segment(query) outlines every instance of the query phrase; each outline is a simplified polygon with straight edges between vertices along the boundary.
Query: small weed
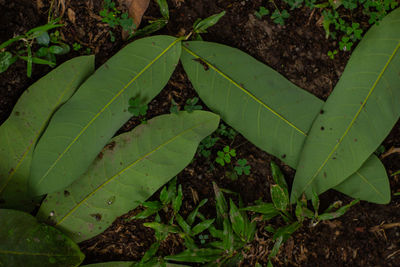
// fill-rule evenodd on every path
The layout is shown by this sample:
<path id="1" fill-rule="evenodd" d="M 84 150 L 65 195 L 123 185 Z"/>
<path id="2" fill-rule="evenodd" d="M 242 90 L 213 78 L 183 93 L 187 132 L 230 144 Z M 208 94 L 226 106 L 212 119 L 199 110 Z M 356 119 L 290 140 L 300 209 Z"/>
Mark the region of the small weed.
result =
<path id="1" fill-rule="evenodd" d="M 269 10 L 262 6 L 260 6 L 258 11 L 254 11 L 256 12 L 254 13 L 257 18 L 261 20 L 263 16 L 265 16 L 269 14 Z"/>
<path id="2" fill-rule="evenodd" d="M 193 34 L 193 39 L 196 40 L 202 40 L 201 34 L 203 33 L 207 33 L 207 29 L 212 26 L 216 24 L 225 14 L 227 12 L 223 11 L 221 12 L 213 15 L 209 17 L 204 19 L 200 19 L 200 18 L 195 21 L 193 25 L 193 30 L 189 36 L 192 34 Z"/>
<path id="3" fill-rule="evenodd" d="M 134 23 L 132 18 L 130 18 L 128 13 L 122 13 L 116 8 L 115 3 L 111 0 L 104 0 L 104 3 L 103 8 L 99 13 L 102 18 L 102 22 L 103 22 L 107 23 L 110 27 L 114 29 L 119 26 L 125 31 L 128 31 L 131 35 L 136 26 Z M 111 42 L 115 42 L 115 37 L 113 32 L 110 29 L 109 34 L 110 32 L 110 38 Z"/>
<path id="4" fill-rule="evenodd" d="M 330 51 L 328 51 L 327 55 L 333 60 L 335 56 L 338 52 L 338 50 L 334 49 L 336 50 Z"/>
<path id="5" fill-rule="evenodd" d="M 225 124 L 221 123 L 219 127 L 216 131 L 217 134 L 221 136 L 224 136 L 232 140 L 234 139 L 237 134 L 237 133 L 233 128 L 229 127 L 228 128 Z"/>
<path id="6" fill-rule="evenodd" d="M 73 50 L 75 51 L 79 51 L 81 49 L 81 45 L 80 44 L 75 42 L 73 45 Z"/>
<path id="7" fill-rule="evenodd" d="M 225 146 L 222 151 L 218 151 L 217 154 L 217 158 L 215 159 L 215 163 L 216 162 L 222 166 L 225 166 L 226 163 L 230 163 L 231 162 L 231 158 L 236 156 L 236 151 L 235 149 L 231 149 L 229 146 Z"/>
<path id="8" fill-rule="evenodd" d="M 19 59 L 25 60 L 27 63 L 27 76 L 31 78 L 33 63 L 38 64 L 44 64 L 53 67 L 56 65 L 56 55 L 60 55 L 68 53 L 70 50 L 69 46 L 61 41 L 59 32 L 49 33 L 52 29 L 64 26 L 63 24 L 57 24 L 59 18 L 46 24 L 32 29 L 22 35 L 17 36 L 6 41 L 0 45 L 0 73 L 6 71 L 10 65 L 14 63 Z M 40 48 L 36 51 L 32 51 L 32 47 L 36 41 Z M 14 50 L 5 51 L 5 49 L 15 42 L 15 46 Z"/>
<path id="9" fill-rule="evenodd" d="M 178 104 L 173 100 L 175 99 L 171 99 L 171 102 L 170 113 L 174 114 L 178 114 L 179 108 Z"/>
<path id="10" fill-rule="evenodd" d="M 199 101 L 198 97 L 194 97 L 194 98 L 189 99 L 186 101 L 186 105 L 184 106 L 184 110 L 190 113 L 194 111 L 195 110 L 201 110 L 202 108 L 202 106 L 201 105 L 197 105 L 198 101 Z"/>
<path id="11" fill-rule="evenodd" d="M 132 115 L 137 116 L 142 116 L 146 115 L 148 109 L 148 105 L 146 104 L 142 104 L 140 99 L 138 98 L 131 98 L 129 101 L 129 105 L 128 110 Z"/>
<path id="12" fill-rule="evenodd" d="M 234 169 L 238 176 L 239 175 L 243 175 L 241 174 L 249 175 L 251 167 L 248 165 L 247 164 L 247 160 L 245 159 L 238 159 L 238 161 L 236 163 L 237 166 L 234 167 Z"/>
<path id="13" fill-rule="evenodd" d="M 204 139 L 203 139 L 199 145 L 198 149 L 198 153 L 200 153 L 203 157 L 208 158 L 210 157 L 211 153 L 210 149 L 214 146 L 219 139 L 219 137 L 215 137 L 209 136 Z"/>

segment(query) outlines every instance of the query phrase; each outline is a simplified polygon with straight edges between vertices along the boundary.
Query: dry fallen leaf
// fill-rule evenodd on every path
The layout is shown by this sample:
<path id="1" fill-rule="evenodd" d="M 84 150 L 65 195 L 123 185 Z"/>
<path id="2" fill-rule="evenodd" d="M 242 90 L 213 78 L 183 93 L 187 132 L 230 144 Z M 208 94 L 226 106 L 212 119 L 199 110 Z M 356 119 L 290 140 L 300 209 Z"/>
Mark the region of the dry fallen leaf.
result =
<path id="1" fill-rule="evenodd" d="M 142 18 L 149 5 L 149 0 L 119 0 L 119 1 L 121 5 L 125 5 L 128 9 L 129 16 L 133 19 L 136 26 L 138 28 L 140 24 Z"/>
<path id="2" fill-rule="evenodd" d="M 67 12 L 68 18 L 74 25 L 76 20 L 75 13 L 71 8 L 70 8 L 68 8 Z"/>

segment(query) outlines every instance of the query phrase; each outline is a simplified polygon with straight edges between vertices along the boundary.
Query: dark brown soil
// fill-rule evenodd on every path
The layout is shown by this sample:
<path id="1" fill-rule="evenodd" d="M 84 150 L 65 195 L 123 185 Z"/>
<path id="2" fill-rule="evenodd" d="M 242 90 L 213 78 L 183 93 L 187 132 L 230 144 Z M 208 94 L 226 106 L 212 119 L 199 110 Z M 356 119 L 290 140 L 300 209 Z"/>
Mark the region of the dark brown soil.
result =
<path id="1" fill-rule="evenodd" d="M 255 10 L 267 1 L 170 0 L 170 22 L 159 34 L 181 35 L 190 31 L 195 20 L 226 10 L 226 14 L 217 25 L 209 29 L 209 33 L 203 35 L 204 39 L 239 48 L 278 71 L 294 83 L 324 100 L 328 97 L 339 78 L 349 57 L 350 53 L 340 52 L 333 61 L 327 56 L 327 52 L 336 48 L 337 44 L 331 40 L 326 40 L 324 31 L 319 23 L 321 15 L 318 10 L 312 12 L 307 8 L 293 11 L 285 26 L 276 25 L 268 19 L 258 20 L 253 15 Z M 394 197 L 389 205 L 379 205 L 362 202 L 338 219 L 321 223 L 314 227 L 305 224 L 281 249 L 274 263 L 278 266 L 400 266 L 400 227 L 388 225 L 400 222 L 400 197 Z M 215 209 L 212 182 L 216 182 L 219 186 L 240 193 L 246 205 L 251 204 L 259 198 L 270 202 L 269 187 L 272 180 L 269 164 L 272 159 L 279 164 L 289 183 L 293 181 L 294 171 L 277 159 L 260 150 L 239 135 L 232 140 L 222 137 L 213 149 L 214 154 L 226 145 L 235 148 L 239 158 L 246 158 L 251 168 L 251 174 L 240 176 L 235 182 L 226 176 L 226 169 L 215 165 L 215 169 L 210 170 L 210 162 L 199 154 L 178 176 L 178 181 L 183 187 L 184 199 L 182 211 L 183 215 L 188 214 L 200 199 L 209 198 L 208 202 L 200 211 L 206 216 L 215 216 Z M 126 44 L 120 36 L 120 31 L 115 31 L 117 42 L 111 42 L 106 24 L 102 23 L 98 15 L 102 5 L 102 0 L 76 1 L 57 1 L 65 3 L 65 13 L 62 6 L 55 11 L 55 15 L 62 15 L 62 21 L 67 25 L 60 30 L 65 42 L 71 45 L 76 42 L 96 53 L 96 66 L 100 65 Z M 121 260 L 139 260 L 155 239 L 151 230 L 143 226 L 141 220 L 128 221 L 124 220 L 139 212 L 139 208 L 119 218 L 102 234 L 80 244 L 81 249 L 86 255 L 85 263 Z M 46 23 L 49 1 L 10 1 L 0 0 L 0 43 L 33 27 Z M 35 65 L 32 78 L 27 78 L 25 62 L 18 62 L 0 76 L 0 124 L 7 118 L 18 98 L 27 87 L 49 71 L 50 67 Z M 197 96 L 185 74 L 182 67 L 178 66 L 167 86 L 150 104 L 146 119 L 169 112 L 172 97 L 182 108 L 187 99 Z M 253 266 L 256 261 L 266 264 L 268 254 L 273 245 L 270 234 L 266 233 L 261 225 L 243 266 Z M 182 240 L 176 236 L 171 236 L 162 246 L 161 255 L 175 254 L 183 249 Z M 400 169 L 400 155 L 395 153 L 384 158 L 383 162 L 389 175 Z M 400 121 L 383 143 L 384 148 L 400 147 Z M 320 196 L 324 206 L 337 200 L 348 203 L 351 199 L 339 193 L 330 191 Z M 144 24 L 149 19 L 160 16 L 156 4 L 152 1 L 144 17 Z M 400 191 L 400 174 L 390 177 L 392 193 Z M 134 118 L 121 128 L 120 132 L 130 130 L 141 122 Z M 85 52 L 85 48 L 77 52 L 73 51 L 59 59 L 57 64 Z M 68 8 L 75 12 L 75 22 L 68 15 Z M 362 17 L 361 13 L 354 12 L 354 16 Z M 366 28 L 369 24 L 363 21 L 362 27 Z M 151 198 L 156 199 L 158 193 Z"/>

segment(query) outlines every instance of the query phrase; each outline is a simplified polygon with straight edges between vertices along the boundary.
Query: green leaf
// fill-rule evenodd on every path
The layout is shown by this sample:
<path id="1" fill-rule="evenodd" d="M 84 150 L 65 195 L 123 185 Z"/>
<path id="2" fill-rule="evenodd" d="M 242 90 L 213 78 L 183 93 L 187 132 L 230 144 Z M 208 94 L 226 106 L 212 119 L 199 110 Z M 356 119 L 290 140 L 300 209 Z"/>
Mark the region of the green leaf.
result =
<path id="1" fill-rule="evenodd" d="M 36 38 L 43 34 L 43 33 L 55 28 L 64 26 L 64 24 L 49 24 L 51 23 L 43 25 L 33 28 L 26 33 L 25 36 L 31 38 Z"/>
<path id="2" fill-rule="evenodd" d="M 226 200 L 223 194 L 215 182 L 213 182 L 213 187 L 215 195 L 216 203 L 217 216 L 222 219 L 225 218 L 227 218 L 228 214 L 228 208 Z"/>
<path id="3" fill-rule="evenodd" d="M 302 226 L 301 222 L 295 222 L 291 224 L 283 227 L 278 228 L 274 234 L 273 238 L 276 240 L 277 239 L 281 237 L 283 238 L 283 242 L 286 242 L 289 237 L 298 229 Z"/>
<path id="4" fill-rule="evenodd" d="M 274 204 L 270 203 L 263 203 L 258 205 L 241 208 L 241 210 L 248 211 L 250 211 L 263 214 L 268 216 L 269 219 L 271 219 L 279 214 L 279 211 L 275 208 Z"/>
<path id="5" fill-rule="evenodd" d="M 8 68 L 11 65 L 16 61 L 17 57 L 13 56 L 10 52 L 0 52 L 0 73 L 5 72 Z"/>
<path id="6" fill-rule="evenodd" d="M 334 212 L 330 212 L 324 213 L 320 215 L 319 215 L 318 219 L 323 220 L 328 220 L 335 219 L 345 214 L 351 207 L 359 202 L 359 200 L 353 200 L 352 202 L 347 205 L 344 206 L 338 209 L 338 210 Z"/>
<path id="7" fill-rule="evenodd" d="M 180 233 L 180 229 L 176 226 L 172 226 L 163 224 L 156 222 L 146 222 L 148 223 L 143 223 L 144 226 L 151 228 L 158 232 L 167 233 Z"/>
<path id="8" fill-rule="evenodd" d="M 157 0 L 157 4 L 159 5 L 161 15 L 167 20 L 169 20 L 169 11 L 168 4 L 166 0 Z"/>
<path id="9" fill-rule="evenodd" d="M 223 250 L 219 249 L 205 248 L 199 248 L 201 249 L 187 250 L 186 250 L 178 254 L 164 257 L 165 260 L 171 260 L 181 262 L 187 262 L 204 263 L 212 261 L 217 259 L 223 254 Z"/>
<path id="10" fill-rule="evenodd" d="M 197 235 L 206 230 L 212 225 L 215 220 L 216 219 L 208 219 L 210 220 L 206 220 L 202 222 L 201 222 L 193 227 L 192 231 L 192 235 Z"/>
<path id="11" fill-rule="evenodd" d="M 173 210 L 175 215 L 176 214 L 179 212 L 179 211 L 181 207 L 182 203 L 183 194 L 182 190 L 182 186 L 180 184 L 178 188 L 178 193 L 176 197 L 173 199 L 172 204 Z"/>
<path id="12" fill-rule="evenodd" d="M 54 111 L 58 109 L 63 103 L 67 101 L 84 80 L 94 71 L 94 56 L 83 56 L 75 58 L 64 63 L 46 75 L 28 88 L 21 96 L 8 119 L 0 126 L 0 169 L 0 207 L 20 209 L 31 211 L 33 207 L 33 204 L 28 196 L 28 179 L 30 171 L 33 149 L 44 130 Z"/>
<path id="13" fill-rule="evenodd" d="M 222 119 L 258 147 L 279 158 L 292 167 L 296 167 L 299 155 L 307 133 L 316 115 L 320 110 L 323 102 L 314 96 L 291 83 L 274 70 L 237 49 L 214 43 L 198 41 L 184 43 L 182 53 L 181 60 L 186 73 L 202 101 L 212 110 L 221 115 Z"/>
<path id="14" fill-rule="evenodd" d="M 198 213 L 200 208 L 207 203 L 208 199 L 204 199 L 202 200 L 201 200 L 199 204 L 197 206 L 188 216 L 186 220 L 189 225 L 192 225 L 193 224 Z"/>
<path id="15" fill-rule="evenodd" d="M 218 44 L 203 42 L 187 42 L 183 47 L 183 51 L 181 59 L 185 70 L 203 102 L 211 109 L 220 114 L 223 120 L 227 122 L 251 142 L 263 150 L 278 157 L 292 168 L 296 168 L 306 135 L 313 121 L 318 113 L 326 113 L 321 109 L 323 101 L 292 84 L 279 74 L 239 50 Z M 358 198 L 369 201 L 374 201 L 384 195 L 385 200 L 389 197 L 387 193 L 389 189 L 386 175 L 377 177 L 372 173 L 363 171 L 364 165 L 358 171 L 364 173 L 364 179 L 360 179 L 356 172 L 346 178 L 358 186 Z M 382 168 L 382 163 L 376 158 L 365 164 L 375 164 L 376 168 Z M 207 62 L 208 70 L 193 59 L 201 58 Z M 362 190 L 366 187 L 375 187 L 374 190 Z M 284 106 L 290 106 L 290 109 L 285 109 Z M 239 107 L 247 107 L 241 111 Z M 271 85 L 267 89 L 264 85 Z M 243 106 L 243 101 L 248 104 Z M 257 70 L 255 76 L 253 70 Z M 285 104 L 279 104 L 282 100 Z M 378 197 L 376 192 L 380 192 Z"/>
<path id="16" fill-rule="evenodd" d="M 34 217 L 29 214 L 20 211 L 1 209 L 0 214 L 1 221 L 0 236 L 0 263 L 4 266 L 26 266 L 29 262 L 29 266 L 78 266 L 84 260 L 84 255 L 76 244 L 58 230 L 50 226 L 44 224 L 38 223 Z"/>
<path id="17" fill-rule="evenodd" d="M 372 26 L 354 51 L 345 69 L 339 82 L 323 107 L 324 113 L 318 115 L 313 124 L 301 155 L 295 178 L 291 197 L 293 201 L 304 192 L 310 197 L 313 189 L 319 194 L 341 183 L 350 175 L 357 171 L 375 150 L 388 134 L 399 118 L 400 114 L 400 77 L 398 73 L 400 66 L 400 55 L 398 51 L 400 47 L 400 9 L 396 9 L 382 20 L 379 26 Z"/>
<path id="18" fill-rule="evenodd" d="M 18 36 L 17 36 L 6 41 L 0 44 L 0 50 L 4 49 L 5 48 L 11 44 L 22 39 L 23 38 L 25 37 L 21 35 L 20 35 Z"/>
<path id="19" fill-rule="evenodd" d="M 289 205 L 289 197 L 285 190 L 278 185 L 272 185 L 270 189 L 271 195 L 272 200 L 274 205 L 276 209 L 281 211 L 285 211 L 288 209 Z"/>
<path id="20" fill-rule="evenodd" d="M 244 218 L 242 216 L 238 208 L 230 198 L 230 208 L 229 215 L 232 226 L 233 231 L 239 236 L 242 237 L 244 236 L 245 226 Z"/>
<path id="21" fill-rule="evenodd" d="M 44 32 L 36 38 L 37 41 L 39 45 L 44 46 L 48 46 L 48 45 L 50 41 L 50 37 L 48 33 L 46 32 Z"/>
<path id="22" fill-rule="evenodd" d="M 288 186 L 287 184 L 284 176 L 279 168 L 279 167 L 275 162 L 271 161 L 270 163 L 272 175 L 275 182 L 277 184 L 282 188 L 288 190 Z"/>
<path id="23" fill-rule="evenodd" d="M 213 113 L 202 111 L 196 111 L 192 113 L 182 112 L 178 115 L 172 114 L 159 116 L 148 121 L 148 123 L 137 126 L 133 131 L 122 134 L 112 139 L 89 168 L 87 172 L 71 185 L 61 191 L 49 194 L 38 212 L 38 217 L 42 220 L 46 220 L 52 210 L 55 214 L 50 219 L 56 226 L 72 236 L 74 240 L 82 241 L 96 235 L 104 230 L 113 222 L 115 218 L 137 207 L 137 201 L 141 202 L 147 199 L 161 187 L 183 169 L 192 159 L 199 143 L 203 138 L 209 135 L 218 127 L 219 117 Z"/>
<path id="24" fill-rule="evenodd" d="M 339 191 L 352 197 L 358 199 L 366 200 L 370 202 L 381 204 L 389 204 L 391 197 L 391 193 L 389 181 L 386 170 L 384 166 L 379 159 L 375 156 L 370 156 L 360 169 L 356 173 L 352 175 L 351 179 L 347 179 L 338 185 L 333 188 Z"/>
<path id="25" fill-rule="evenodd" d="M 184 233 L 189 234 L 191 233 L 191 228 L 189 224 L 184 220 L 180 214 L 176 214 L 176 221 L 182 229 Z"/>
<path id="26" fill-rule="evenodd" d="M 158 242 L 154 243 L 153 243 L 147 251 L 146 251 L 141 260 L 141 263 L 144 263 L 150 260 L 157 252 L 160 246 L 160 243 Z"/>
<path id="27" fill-rule="evenodd" d="M 33 57 L 19 56 L 20 59 L 27 61 L 27 62 L 31 60 L 33 64 L 34 63 L 37 64 L 48 65 L 52 67 L 56 66 L 55 65 L 55 63 L 51 61 L 45 60 L 37 57 Z"/>
<path id="28" fill-rule="evenodd" d="M 58 190 L 68 185 L 84 173 L 96 156 L 115 133 L 130 117 L 128 110 L 128 98 L 140 96 L 147 103 L 156 96 L 167 82 L 177 63 L 180 55 L 180 43 L 179 39 L 167 36 L 154 36 L 136 41 L 126 46 L 104 64 L 84 83 L 73 97 L 54 114 L 45 133 L 37 144 L 32 162 L 32 174 L 30 178 L 30 189 L 34 195 L 40 195 Z"/>
<path id="29" fill-rule="evenodd" d="M 54 45 L 49 47 L 49 52 L 53 54 L 63 54 L 64 52 L 64 48 L 63 48 L 60 46 Z"/>
<path id="30" fill-rule="evenodd" d="M 206 29 L 216 24 L 219 20 L 221 18 L 225 15 L 226 12 L 224 11 L 221 12 L 213 15 L 205 19 L 198 21 L 193 27 L 193 32 L 198 33 L 202 33 L 206 32 Z"/>

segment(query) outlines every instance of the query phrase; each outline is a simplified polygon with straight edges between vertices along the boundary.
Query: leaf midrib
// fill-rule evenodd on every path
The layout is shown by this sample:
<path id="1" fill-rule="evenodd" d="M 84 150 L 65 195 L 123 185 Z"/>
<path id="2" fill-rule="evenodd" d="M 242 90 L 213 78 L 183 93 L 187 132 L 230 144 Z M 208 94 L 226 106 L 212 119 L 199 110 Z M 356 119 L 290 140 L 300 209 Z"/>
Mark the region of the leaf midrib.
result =
<path id="1" fill-rule="evenodd" d="M 346 129 L 344 133 L 335 145 L 322 164 L 315 173 L 312 177 L 300 191 L 300 192 L 304 192 L 309 185 L 315 180 L 319 173 L 320 173 L 334 153 L 339 147 L 346 136 L 354 124 L 359 115 L 365 106 L 369 98 L 372 94 L 381 79 L 390 63 L 391 63 L 398 50 L 400 47 L 400 42 L 399 42 L 390 56 L 385 65 L 372 86 L 368 94 L 365 98 L 362 104 L 358 110 L 354 117 Z"/>
<path id="2" fill-rule="evenodd" d="M 307 136 L 307 133 L 306 133 L 297 127 L 287 119 L 272 108 L 270 107 L 266 104 L 260 99 L 236 82 L 222 71 L 202 57 L 183 45 L 182 47 L 186 50 L 189 54 L 198 59 L 201 59 L 208 67 L 212 69 L 217 73 L 242 91 L 255 101 L 268 110 L 273 114 L 304 136 Z"/>
<path id="3" fill-rule="evenodd" d="M 100 185 L 94 190 L 79 202 L 65 215 L 57 222 L 55 226 L 59 225 L 67 218 L 73 213 L 84 203 L 92 196 L 98 191 L 116 178 L 123 174 L 125 172 L 133 167 L 147 157 L 153 153 L 167 145 L 172 142 L 179 137 L 196 128 L 213 120 L 214 119 L 209 119 L 201 122 L 185 130 L 166 141 L 158 146 L 154 149 L 144 155 L 140 157 L 135 161 L 124 168 L 108 179 Z"/>
<path id="4" fill-rule="evenodd" d="M 175 40 L 156 57 L 149 63 L 134 77 L 107 103 L 89 122 L 78 134 L 71 142 L 66 148 L 57 158 L 55 161 L 49 168 L 43 176 L 39 180 L 37 184 L 41 184 L 43 180 L 50 172 L 55 166 L 58 162 L 69 150 L 72 146 L 79 138 L 89 127 L 120 95 L 137 79 L 169 50 L 170 49 L 177 43 L 182 40 L 179 38 Z"/>

